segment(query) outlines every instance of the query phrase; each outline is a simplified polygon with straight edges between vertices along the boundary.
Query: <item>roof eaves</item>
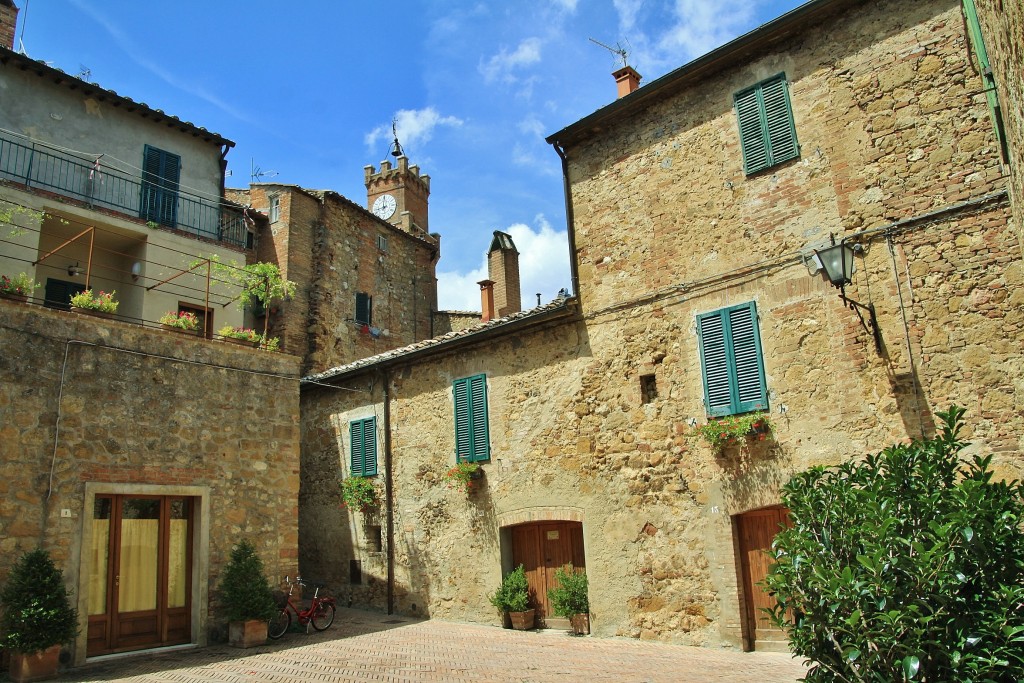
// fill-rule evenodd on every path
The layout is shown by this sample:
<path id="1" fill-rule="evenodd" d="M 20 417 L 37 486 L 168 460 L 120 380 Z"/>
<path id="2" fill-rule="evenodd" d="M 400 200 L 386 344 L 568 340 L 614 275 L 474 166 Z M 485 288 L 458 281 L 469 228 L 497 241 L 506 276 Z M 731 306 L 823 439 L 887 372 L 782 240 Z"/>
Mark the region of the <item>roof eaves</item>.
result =
<path id="1" fill-rule="evenodd" d="M 511 315 L 462 330 L 451 332 L 436 338 L 419 342 L 327 370 L 301 379 L 300 386 L 314 386 L 330 380 L 337 380 L 350 375 L 359 374 L 371 369 L 388 367 L 395 364 L 406 363 L 419 357 L 448 352 L 452 349 L 486 340 L 493 337 L 572 315 L 576 310 L 577 298 L 557 299 L 543 306 Z"/>
<path id="2" fill-rule="evenodd" d="M 143 116 L 151 116 L 155 119 L 177 128 L 181 131 L 203 139 L 214 144 L 235 147 L 234 142 L 212 131 L 151 107 L 144 103 L 135 101 L 114 91 L 84 80 L 3 46 L 0 46 L 0 64 L 12 63 L 20 69 L 34 71 L 37 75 L 51 79 L 55 84 L 64 85 L 73 90 L 80 89 L 84 93 L 98 96 L 101 100 L 109 98 L 115 106 L 124 106 L 129 111 L 140 110 Z"/>

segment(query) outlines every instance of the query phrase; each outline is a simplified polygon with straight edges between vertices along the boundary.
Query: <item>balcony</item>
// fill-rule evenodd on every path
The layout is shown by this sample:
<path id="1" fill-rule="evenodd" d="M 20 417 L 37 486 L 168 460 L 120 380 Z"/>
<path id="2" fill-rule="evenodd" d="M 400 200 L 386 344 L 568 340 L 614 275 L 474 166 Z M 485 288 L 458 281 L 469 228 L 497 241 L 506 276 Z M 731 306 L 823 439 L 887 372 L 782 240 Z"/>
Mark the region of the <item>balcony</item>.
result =
<path id="1" fill-rule="evenodd" d="M 36 188 L 71 198 L 88 207 L 108 210 L 228 245 L 244 249 L 252 247 L 252 241 L 241 211 L 161 183 L 143 181 L 141 172 L 136 177 L 104 165 L 97 170 L 94 161 L 47 145 L 0 132 L 0 178 L 30 189 Z"/>

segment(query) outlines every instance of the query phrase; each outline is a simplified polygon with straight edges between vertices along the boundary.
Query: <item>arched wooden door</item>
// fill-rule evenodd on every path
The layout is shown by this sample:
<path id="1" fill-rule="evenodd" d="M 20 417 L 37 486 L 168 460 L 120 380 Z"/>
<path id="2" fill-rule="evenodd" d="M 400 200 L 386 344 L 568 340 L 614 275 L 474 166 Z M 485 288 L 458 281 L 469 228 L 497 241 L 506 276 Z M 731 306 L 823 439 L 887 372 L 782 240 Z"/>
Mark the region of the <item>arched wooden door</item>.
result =
<path id="1" fill-rule="evenodd" d="M 531 604 L 536 608 L 536 625 L 541 628 L 569 628 L 569 620 L 555 616 L 551 610 L 547 595 L 547 590 L 555 585 L 554 570 L 571 563 L 575 568 L 585 568 L 582 522 L 546 521 L 520 525 L 512 528 L 512 548 L 513 568 L 522 564 L 530 587 Z"/>
<path id="2" fill-rule="evenodd" d="M 740 556 L 741 598 L 744 622 L 743 634 L 745 650 L 787 650 L 786 633 L 775 626 L 763 610 L 774 606 L 776 601 L 758 585 L 768 574 L 772 562 L 768 552 L 775 535 L 782 529 L 790 526 L 788 509 L 782 506 L 773 506 L 738 515 L 734 518 Z"/>

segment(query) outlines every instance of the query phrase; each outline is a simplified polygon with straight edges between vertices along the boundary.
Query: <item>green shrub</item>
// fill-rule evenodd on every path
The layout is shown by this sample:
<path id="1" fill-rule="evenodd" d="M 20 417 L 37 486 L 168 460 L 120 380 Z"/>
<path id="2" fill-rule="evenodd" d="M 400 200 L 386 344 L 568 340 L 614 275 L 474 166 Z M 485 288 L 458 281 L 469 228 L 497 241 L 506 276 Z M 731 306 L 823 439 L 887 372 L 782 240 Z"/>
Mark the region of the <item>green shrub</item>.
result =
<path id="1" fill-rule="evenodd" d="M 0 596 L 0 631 L 3 635 L 0 639 L 0 645 L 24 653 L 29 654 L 45 650 L 53 646 L 70 642 L 78 634 L 77 619 L 77 610 L 71 606 L 70 594 L 64 584 L 62 572 L 55 565 L 45 550 L 37 549 L 23 555 L 14 566 Z"/>
<path id="2" fill-rule="evenodd" d="M 589 613 L 588 586 L 587 575 L 583 572 L 576 572 L 571 564 L 555 569 L 556 586 L 548 590 L 548 597 L 552 608 L 556 615 L 569 618 L 577 614 Z"/>
<path id="3" fill-rule="evenodd" d="M 252 544 L 247 540 L 242 540 L 232 550 L 230 559 L 223 571 L 220 582 L 221 597 L 225 605 L 229 621 L 268 620 L 278 612 L 271 588 L 264 572 L 264 567 Z"/>
<path id="4" fill-rule="evenodd" d="M 489 598 L 492 605 L 504 612 L 523 612 L 529 610 L 529 588 L 523 565 L 521 563 L 515 570 L 504 577 L 498 591 Z"/>
<path id="5" fill-rule="evenodd" d="M 964 410 L 955 406 L 940 414 L 941 430 L 935 438 L 892 446 L 873 456 L 832 468 L 815 467 L 794 477 L 784 488 L 783 501 L 791 510 L 792 528 L 779 532 L 772 547 L 776 564 L 763 584 L 779 601 L 773 615 L 777 624 L 788 631 L 792 651 L 812 661 L 806 681 L 1018 681 L 1024 677 L 1024 491 L 1020 482 L 993 481 L 989 456 L 962 462 L 957 457 L 966 444 L 958 439 Z"/>
<path id="6" fill-rule="evenodd" d="M 341 484 L 341 494 L 344 505 L 351 509 L 357 509 L 365 512 L 378 503 L 377 490 L 372 479 L 362 476 L 351 476 L 344 479 Z"/>

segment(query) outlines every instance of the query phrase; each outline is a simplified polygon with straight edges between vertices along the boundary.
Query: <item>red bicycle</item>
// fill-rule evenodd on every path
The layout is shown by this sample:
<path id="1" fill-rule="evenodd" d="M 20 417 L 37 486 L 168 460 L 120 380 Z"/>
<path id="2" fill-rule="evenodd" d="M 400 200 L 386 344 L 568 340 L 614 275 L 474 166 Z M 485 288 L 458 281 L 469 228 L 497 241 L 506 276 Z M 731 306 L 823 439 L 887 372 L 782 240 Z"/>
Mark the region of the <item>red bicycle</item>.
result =
<path id="1" fill-rule="evenodd" d="M 321 585 L 314 585 L 314 594 L 309 607 L 301 611 L 292 600 L 294 585 L 300 586 L 300 600 L 301 598 L 301 589 L 309 585 L 297 576 L 294 583 L 286 576 L 284 581 L 288 584 L 289 589 L 279 613 L 269 621 L 268 636 L 272 639 L 277 639 L 283 636 L 289 629 L 292 619 L 291 613 L 295 612 L 299 625 L 311 625 L 318 631 L 322 631 L 332 626 L 336 613 L 336 598 L 319 596 L 319 591 L 325 586 Z"/>

